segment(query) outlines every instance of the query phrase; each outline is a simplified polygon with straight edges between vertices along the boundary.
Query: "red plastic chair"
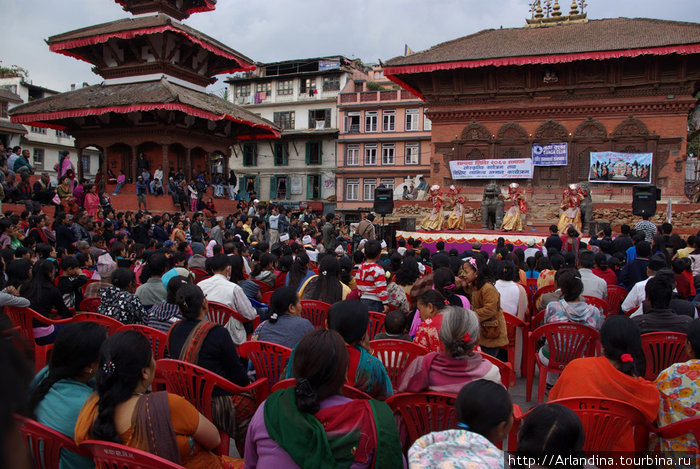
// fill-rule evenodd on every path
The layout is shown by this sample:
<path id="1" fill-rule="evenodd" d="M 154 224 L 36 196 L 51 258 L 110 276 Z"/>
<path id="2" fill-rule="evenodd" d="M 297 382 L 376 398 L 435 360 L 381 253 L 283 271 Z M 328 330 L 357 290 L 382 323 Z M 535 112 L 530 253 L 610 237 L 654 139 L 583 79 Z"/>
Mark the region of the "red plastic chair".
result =
<path id="1" fill-rule="evenodd" d="M 47 469 L 58 468 L 61 452 L 61 450 L 69 451 L 89 457 L 85 452 L 79 449 L 74 440 L 59 432 L 51 428 L 33 420 L 15 414 L 15 419 L 22 435 L 26 441 L 26 445 L 32 456 L 34 463 L 36 469 Z"/>
<path id="2" fill-rule="evenodd" d="M 101 297 L 87 297 L 82 300 L 79 305 L 78 311 L 90 312 L 97 313 L 99 307 L 101 303 Z"/>
<path id="3" fill-rule="evenodd" d="M 242 344 L 238 347 L 238 351 L 239 355 L 249 359 L 252 363 L 258 378 L 267 378 L 271 386 L 282 378 L 286 369 L 292 350 L 288 348 L 274 343 L 262 341 L 250 341 Z"/>
<path id="4" fill-rule="evenodd" d="M 606 317 L 610 316 L 611 312 L 611 308 L 608 302 L 599 298 L 586 295 L 582 295 L 582 299 L 583 299 L 585 303 L 595 307 L 599 309 L 602 314 Z"/>
<path id="5" fill-rule="evenodd" d="M 535 363 L 537 363 L 539 370 L 538 395 L 537 399 L 538 405 L 542 402 L 545 390 L 547 372 L 560 374 L 568 363 L 574 359 L 593 354 L 598 344 L 599 332 L 595 329 L 588 326 L 565 322 L 548 324 L 539 327 L 529 334 L 528 341 L 528 346 L 526 386 L 526 401 L 531 401 L 532 385 L 534 375 Z M 537 343 L 540 338 L 544 338 L 549 348 L 549 362 L 547 366 L 540 361 Z"/>
<path id="6" fill-rule="evenodd" d="M 600 453 L 610 451 L 620 438 L 628 429 L 632 428 L 634 435 L 634 451 L 647 451 L 650 426 L 646 418 L 641 411 L 626 402 L 617 400 L 594 397 L 578 397 L 554 400 L 549 402 L 563 405 L 574 411 L 581 421 L 586 436 L 583 451 Z"/>
<path id="7" fill-rule="evenodd" d="M 520 329 L 522 334 L 522 349 L 521 370 L 521 375 L 524 376 L 525 364 L 525 358 L 527 355 L 527 335 L 529 328 L 529 324 L 516 316 L 506 312 L 503 312 L 507 328 L 507 332 L 509 343 L 506 347 L 508 359 L 508 361 L 514 368 L 515 364 L 516 339 L 517 329 Z"/>
<path id="8" fill-rule="evenodd" d="M 547 285 L 543 287 L 536 290 L 533 297 L 532 308 L 531 310 L 533 314 L 538 308 L 537 304 L 540 298 L 543 294 L 550 293 L 556 291 L 556 287 L 553 285 Z"/>
<path id="9" fill-rule="evenodd" d="M 124 445 L 104 441 L 90 440 L 86 440 L 79 445 L 80 448 L 92 455 L 97 467 L 109 469 L 150 469 L 154 468 L 165 469 L 185 469 L 184 466 L 179 465 L 168 460 L 144 451 L 140 450 Z"/>
<path id="10" fill-rule="evenodd" d="M 166 333 L 147 326 L 131 324 L 122 326 L 119 330 L 133 330 L 138 332 L 147 337 L 152 349 L 154 359 L 159 360 L 165 358 L 169 358 L 168 348 L 168 337 Z"/>
<path id="11" fill-rule="evenodd" d="M 546 310 L 541 310 L 531 318 L 531 320 L 529 324 L 529 328 L 531 331 L 535 329 L 540 326 L 544 319 L 545 314 Z"/>
<path id="12" fill-rule="evenodd" d="M 269 291 L 267 292 L 262 294 L 262 303 L 269 305 L 270 303 L 270 299 L 274 291 Z"/>
<path id="13" fill-rule="evenodd" d="M 108 336 L 113 334 L 124 326 L 124 324 L 117 320 L 111 317 L 104 315 L 92 312 L 85 312 L 76 314 L 72 318 L 72 322 L 88 321 L 97 323 L 105 328 Z"/>
<path id="14" fill-rule="evenodd" d="M 698 443 L 700 444 L 700 415 L 695 415 L 697 416 L 687 418 L 658 428 L 654 431 L 663 439 L 671 439 L 683 436 L 689 433 L 693 435 Z M 696 451 L 696 461 L 698 461 L 698 454 Z"/>
<path id="15" fill-rule="evenodd" d="M 328 311 L 331 305 L 322 301 L 312 300 L 301 300 L 302 311 L 301 312 L 301 317 L 308 319 L 316 329 L 323 329 L 327 328 L 327 319 Z"/>
<path id="16" fill-rule="evenodd" d="M 645 379 L 654 381 L 659 373 L 673 364 L 686 361 L 688 358 L 685 347 L 687 340 L 686 334 L 673 332 L 654 332 L 641 335 L 642 347 L 645 356 L 646 364 L 646 368 Z"/>
<path id="17" fill-rule="evenodd" d="M 362 391 L 347 384 L 344 384 L 341 391 L 343 396 L 353 399 L 372 399 L 372 397 Z M 280 389 L 285 389 L 296 385 L 296 378 L 287 378 L 279 381 L 272 386 L 271 392 L 275 392 Z"/>
<path id="18" fill-rule="evenodd" d="M 37 372 L 44 368 L 48 362 L 49 354 L 54 344 L 42 345 L 37 345 L 34 339 L 32 320 L 36 319 L 43 324 L 52 325 L 66 324 L 71 322 L 71 319 L 51 320 L 38 313 L 30 308 L 22 308 L 10 306 L 5 306 L 4 311 L 14 325 L 19 327 L 19 333 L 31 353 L 32 353 L 35 365 L 35 369 Z"/>
<path id="19" fill-rule="evenodd" d="M 499 370 L 501 378 L 501 382 L 507 391 L 509 387 L 515 385 L 516 376 L 511 362 L 504 362 L 490 355 L 480 351 L 481 356 L 488 361 L 495 365 Z"/>
<path id="20" fill-rule="evenodd" d="M 378 333 L 385 332 L 385 325 L 384 323 L 386 314 L 372 311 L 369 311 L 369 323 L 368 325 L 369 339 L 373 340 Z"/>
<path id="21" fill-rule="evenodd" d="M 629 317 L 638 310 L 643 305 L 639 305 L 634 307 L 628 311 L 624 312 L 625 315 Z"/>
<path id="22" fill-rule="evenodd" d="M 211 277 L 212 275 L 210 274 L 205 270 L 198 268 L 193 268 L 189 269 L 194 275 L 194 280 L 195 284 L 196 284 L 203 280 Z"/>
<path id="23" fill-rule="evenodd" d="M 239 313 L 226 305 L 211 301 L 213 302 L 208 302 L 208 308 L 209 310 L 206 319 L 214 322 L 225 327 L 229 320 L 229 319 L 233 319 L 243 324 L 252 322 L 252 327 L 253 331 L 257 328 L 260 323 L 260 317 L 258 316 L 251 320 L 244 317 Z M 250 334 L 247 334 L 248 340 L 250 340 Z"/>
<path id="24" fill-rule="evenodd" d="M 624 287 L 616 285 L 611 287 L 610 284 L 607 288 L 607 301 L 610 307 L 610 314 L 613 315 L 620 314 L 621 310 L 621 305 L 628 293 L 628 292 Z"/>
<path id="25" fill-rule="evenodd" d="M 267 283 L 259 280 L 251 279 L 249 279 L 253 282 L 259 287 L 261 295 L 262 294 L 269 292 L 274 291 L 274 288 L 272 287 Z"/>
<path id="26" fill-rule="evenodd" d="M 380 360 L 386 369 L 393 387 L 396 388 L 398 384 L 400 376 L 409 364 L 417 357 L 427 354 L 429 350 L 415 343 L 402 340 L 386 339 L 370 341 L 370 347 L 372 354 Z"/>
<path id="27" fill-rule="evenodd" d="M 233 395 L 239 395 L 245 393 L 253 393 L 257 408 L 269 394 L 269 383 L 267 378 L 261 378 L 243 388 L 204 368 L 190 363 L 171 359 L 162 359 L 157 361 L 156 370 L 156 378 L 164 382 L 167 391 L 182 396 L 193 405 L 206 417 L 213 422 L 212 401 L 212 390 L 216 388 Z M 228 454 L 229 435 L 222 433 L 222 441 L 219 450 L 219 454 Z M 239 449 L 242 455 L 242 445 Z"/>
<path id="28" fill-rule="evenodd" d="M 527 281 L 527 293 L 530 295 L 534 295 L 537 290 L 537 280 L 539 279 L 533 278 L 528 278 Z"/>
<path id="29" fill-rule="evenodd" d="M 404 453 L 421 436 L 431 432 L 457 428 L 457 421 L 455 407 L 456 396 L 451 394 L 431 392 L 422 392 L 420 393 L 404 393 L 396 394 L 388 398 L 386 402 L 396 415 L 398 415 L 406 431 L 408 437 L 404 447 Z"/>

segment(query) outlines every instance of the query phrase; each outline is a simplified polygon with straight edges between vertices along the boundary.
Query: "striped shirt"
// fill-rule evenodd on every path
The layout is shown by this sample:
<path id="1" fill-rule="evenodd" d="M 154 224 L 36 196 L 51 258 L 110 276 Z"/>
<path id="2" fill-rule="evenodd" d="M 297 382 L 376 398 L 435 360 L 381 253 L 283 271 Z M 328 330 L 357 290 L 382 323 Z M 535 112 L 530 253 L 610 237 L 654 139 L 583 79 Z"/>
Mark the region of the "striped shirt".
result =
<path id="1" fill-rule="evenodd" d="M 366 262 L 361 264 L 355 275 L 356 283 L 362 299 L 380 301 L 386 304 L 388 300 L 388 294 L 386 278 L 384 269 L 375 263 Z"/>

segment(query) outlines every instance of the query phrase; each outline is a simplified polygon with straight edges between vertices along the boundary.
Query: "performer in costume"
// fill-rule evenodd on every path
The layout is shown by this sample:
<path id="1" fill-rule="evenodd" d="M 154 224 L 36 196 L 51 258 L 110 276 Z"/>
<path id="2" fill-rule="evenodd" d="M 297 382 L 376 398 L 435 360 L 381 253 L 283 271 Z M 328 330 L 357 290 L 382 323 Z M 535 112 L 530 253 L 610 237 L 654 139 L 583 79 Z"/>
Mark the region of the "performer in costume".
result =
<path id="1" fill-rule="evenodd" d="M 562 213 L 558 224 L 559 231 L 563 230 L 568 224 L 572 224 L 576 230 L 580 233 L 582 229 L 581 213 L 580 206 L 586 195 L 586 194 L 578 184 L 570 184 L 564 191 L 561 204 Z"/>
<path id="2" fill-rule="evenodd" d="M 511 183 L 509 186 L 507 199 L 511 201 L 513 205 L 509 209 L 503 219 L 501 226 L 501 230 L 508 231 L 523 231 L 523 222 L 522 215 L 527 211 L 527 206 L 521 188 L 518 183 Z"/>
<path id="3" fill-rule="evenodd" d="M 430 189 L 429 193 L 433 208 L 430 214 L 425 217 L 421 222 L 421 226 L 424 230 L 431 231 L 438 231 L 442 229 L 445 218 L 442 206 L 444 202 L 440 192 L 440 186 L 434 184 Z"/>
<path id="4" fill-rule="evenodd" d="M 460 194 L 461 190 L 452 185 L 449 189 L 449 194 L 452 204 L 452 210 L 447 219 L 447 229 L 452 230 L 465 230 L 466 226 L 465 211 L 464 207 L 465 199 Z"/>

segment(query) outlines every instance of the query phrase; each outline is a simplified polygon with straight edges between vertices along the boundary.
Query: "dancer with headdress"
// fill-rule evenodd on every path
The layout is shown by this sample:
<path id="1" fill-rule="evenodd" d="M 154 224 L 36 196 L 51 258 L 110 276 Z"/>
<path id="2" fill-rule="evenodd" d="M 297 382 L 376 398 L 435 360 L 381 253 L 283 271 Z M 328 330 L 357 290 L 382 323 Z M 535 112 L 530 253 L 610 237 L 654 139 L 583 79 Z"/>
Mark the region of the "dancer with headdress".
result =
<path id="1" fill-rule="evenodd" d="M 452 205 L 452 210 L 447 219 L 447 229 L 452 230 L 466 230 L 466 216 L 464 205 L 465 201 L 464 197 L 460 195 L 461 188 L 457 188 L 453 185 L 451 185 L 448 192 Z"/>
<path id="2" fill-rule="evenodd" d="M 432 205 L 432 211 L 421 222 L 421 226 L 424 230 L 431 231 L 438 231 L 442 229 L 445 219 L 443 208 L 442 208 L 444 201 L 440 191 L 440 186 L 434 184 L 430 189 L 429 194 Z"/>
<path id="3" fill-rule="evenodd" d="M 582 230 L 582 223 L 580 206 L 586 195 L 586 192 L 577 184 L 570 184 L 564 191 L 562 197 L 561 208 L 563 212 L 558 223 L 559 232 L 563 230 L 570 224 L 580 233 Z"/>
<path id="4" fill-rule="evenodd" d="M 522 189 L 518 183 L 511 183 L 509 186 L 507 199 L 513 204 L 505 215 L 501 225 L 501 230 L 506 231 L 523 231 L 523 219 L 522 215 L 526 212 L 527 208 L 524 195 L 522 193 Z"/>

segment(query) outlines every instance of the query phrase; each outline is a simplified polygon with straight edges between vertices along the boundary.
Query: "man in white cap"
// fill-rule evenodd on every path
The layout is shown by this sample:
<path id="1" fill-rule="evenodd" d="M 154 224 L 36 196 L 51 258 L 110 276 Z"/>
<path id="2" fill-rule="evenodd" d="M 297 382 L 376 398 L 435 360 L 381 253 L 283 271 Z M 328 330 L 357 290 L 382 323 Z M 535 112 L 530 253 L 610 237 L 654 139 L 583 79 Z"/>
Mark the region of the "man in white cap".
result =
<path id="1" fill-rule="evenodd" d="M 524 257 L 526 261 L 529 257 L 534 257 L 537 252 L 540 250 L 536 247 L 536 243 L 535 239 L 532 238 L 527 241 L 527 245 L 528 247 L 524 252 Z"/>
<path id="2" fill-rule="evenodd" d="M 249 208 L 247 214 L 249 217 L 253 217 L 256 215 L 259 203 L 260 203 L 259 199 L 254 199 L 252 204 Z"/>

